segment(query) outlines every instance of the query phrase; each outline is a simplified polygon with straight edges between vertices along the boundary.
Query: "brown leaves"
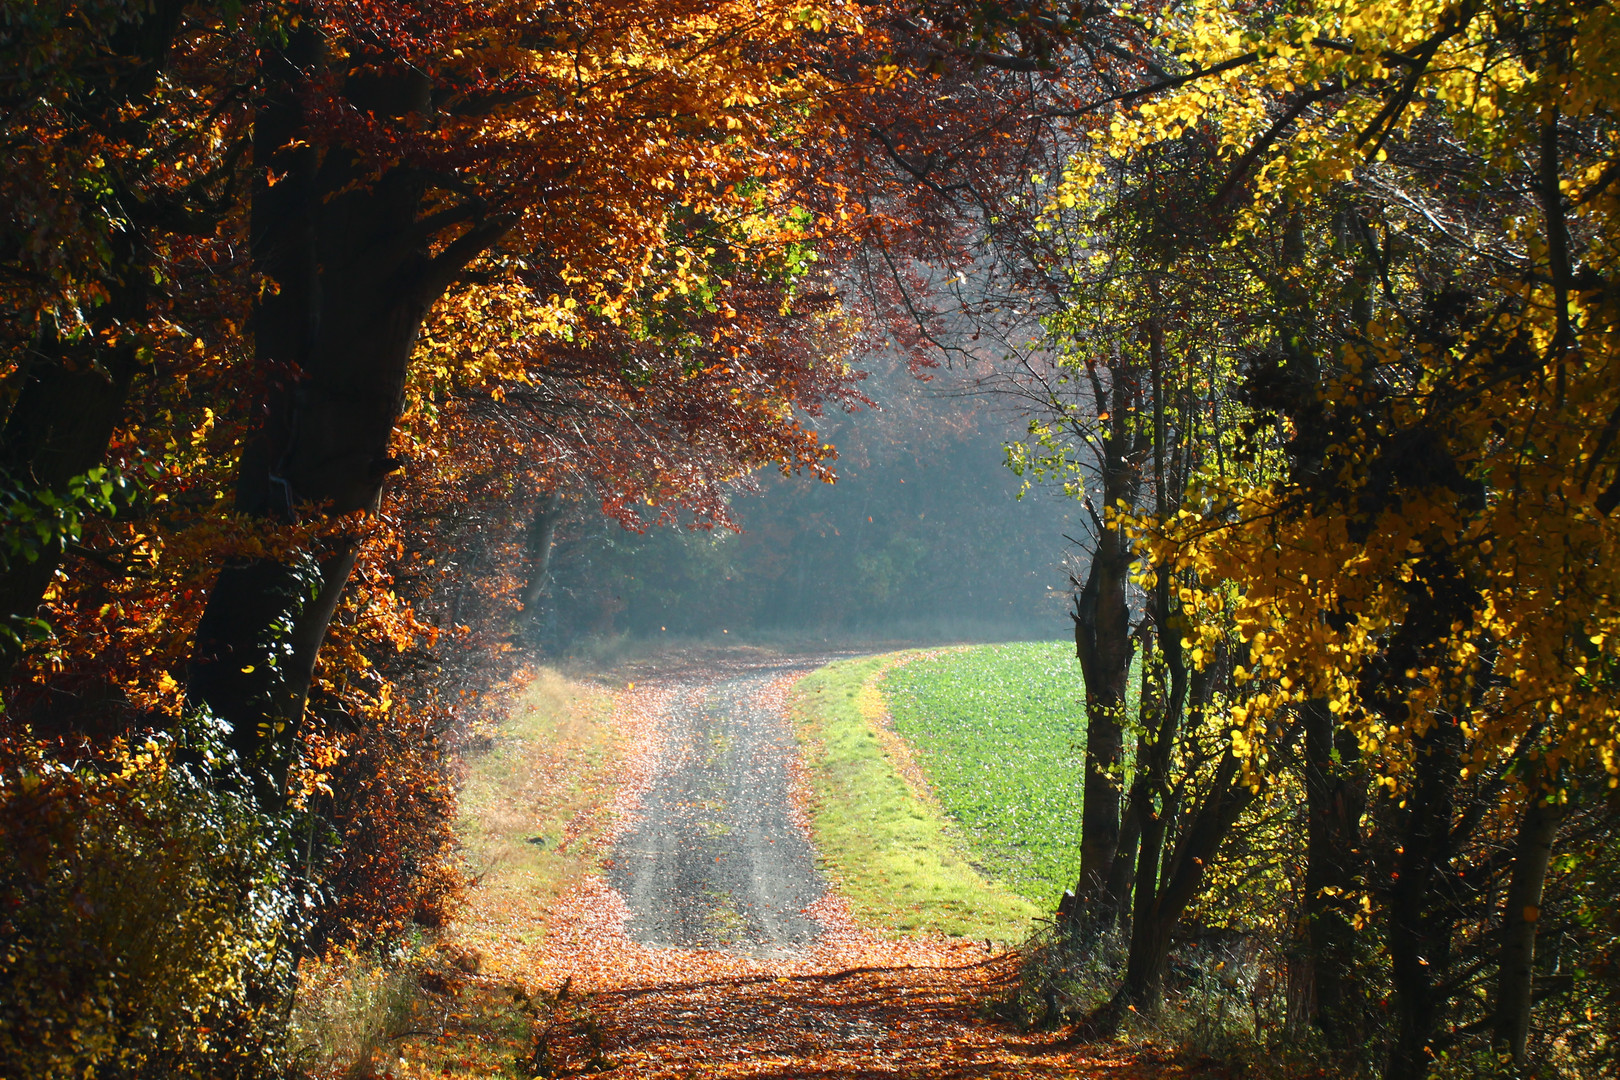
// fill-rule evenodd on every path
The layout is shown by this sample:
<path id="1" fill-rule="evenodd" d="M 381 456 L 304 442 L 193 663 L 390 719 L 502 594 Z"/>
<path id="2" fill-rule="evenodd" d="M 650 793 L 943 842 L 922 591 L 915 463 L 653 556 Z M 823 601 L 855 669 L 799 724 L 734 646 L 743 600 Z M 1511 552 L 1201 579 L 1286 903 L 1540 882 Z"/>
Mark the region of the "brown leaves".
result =
<path id="1" fill-rule="evenodd" d="M 1140 1066 L 1129 1056 L 1076 1051 L 1055 1034 L 1031 1035 L 985 1019 L 984 1002 L 1007 993 L 1017 968 L 1016 956 L 992 956 L 982 942 L 930 937 L 896 939 L 854 922 L 844 901 L 831 892 L 805 911 L 823 930 L 816 944 L 771 958 L 714 950 L 669 948 L 639 944 L 626 933 L 627 906 L 601 875 L 590 873 L 548 907 L 512 906 L 514 894 L 473 891 L 468 919 L 455 931 L 483 954 L 483 973 L 455 1008 L 461 1018 L 438 1039 L 415 1039 L 403 1049 L 404 1075 L 458 1074 L 497 1052 L 535 1054 L 525 1043 L 499 1040 L 497 1002 L 515 993 L 520 1000 L 549 1002 L 567 985 L 572 1005 L 546 1011 L 545 1056 L 553 1075 L 574 1075 L 594 1060 L 611 1075 L 645 1077 L 1046 1076 L 1132 1076 Z M 684 685 L 637 672 L 636 681 L 617 694 L 611 721 L 621 739 L 617 758 L 595 777 L 595 804 L 579 811 L 577 834 L 602 858 L 631 823 L 664 753 L 664 724 Z M 570 788 L 582 778 L 576 768 L 549 769 L 516 781 L 542 803 L 551 798 L 547 784 Z M 792 675 L 765 683 L 754 704 L 781 709 Z"/>

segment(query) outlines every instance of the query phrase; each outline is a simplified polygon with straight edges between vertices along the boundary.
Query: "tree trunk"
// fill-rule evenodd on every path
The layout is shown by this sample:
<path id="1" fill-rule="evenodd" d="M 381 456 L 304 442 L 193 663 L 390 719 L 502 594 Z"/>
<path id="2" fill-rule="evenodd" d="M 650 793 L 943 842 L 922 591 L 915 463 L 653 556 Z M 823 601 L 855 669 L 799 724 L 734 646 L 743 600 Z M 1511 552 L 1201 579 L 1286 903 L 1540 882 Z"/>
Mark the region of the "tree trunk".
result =
<path id="1" fill-rule="evenodd" d="M 1172 857 L 1152 880 L 1161 884 L 1156 888 L 1147 888 L 1150 865 L 1147 856 L 1149 845 L 1144 838 L 1144 857 L 1138 868 L 1137 902 L 1125 978 L 1115 997 L 1116 1011 L 1128 1005 L 1150 1018 L 1161 1008 L 1168 955 L 1179 920 L 1199 893 L 1206 870 L 1213 863 L 1224 840 L 1255 797 L 1254 791 L 1241 781 L 1241 764 L 1229 750 L 1217 767 L 1210 793 L 1192 816 L 1176 844 Z M 1162 816 L 1153 826 L 1155 848 L 1162 845 L 1165 830 Z"/>
<path id="2" fill-rule="evenodd" d="M 19 392 L 0 432 L 0 483 L 11 482 L 23 490 L 62 494 L 70 481 L 104 463 L 113 432 L 121 420 L 144 338 L 151 270 L 142 255 L 150 246 L 120 198 L 113 198 L 99 206 L 112 225 L 107 236 L 111 257 L 100 273 L 109 300 L 89 313 L 92 332 L 80 343 L 64 342 L 48 323 L 22 373 Z M 128 138 L 132 123 L 121 114 L 121 105 L 146 96 L 164 69 L 185 8 L 184 0 L 155 0 L 143 10 L 132 9 L 105 40 L 101 76 L 76 90 L 88 126 L 116 129 L 118 138 Z M 62 559 L 62 546 L 49 543 L 32 562 L 19 556 L 0 568 L 0 681 L 4 681 L 19 658 L 17 633 L 36 614 Z M 102 334 L 115 327 L 123 328 L 111 348 L 101 345 Z"/>
<path id="3" fill-rule="evenodd" d="M 1139 823 L 1140 847 L 1137 858 L 1126 975 L 1110 1006 L 1116 1023 L 1124 1006 L 1129 1005 L 1141 1010 L 1145 1004 L 1156 1003 L 1162 993 L 1162 983 L 1170 941 L 1168 930 L 1160 921 L 1160 902 L 1161 864 L 1169 814 L 1151 804 L 1155 796 L 1143 790 L 1133 791 L 1132 810 Z"/>
<path id="4" fill-rule="evenodd" d="M 532 635 L 538 630 L 539 605 L 545 593 L 549 581 L 551 560 L 557 529 L 561 519 L 561 495 L 554 490 L 545 495 L 536 505 L 527 534 L 526 555 L 528 574 L 522 597 L 524 613 L 530 625 L 529 630 Z"/>
<path id="5" fill-rule="evenodd" d="M 1442 718 L 1418 741 L 1412 784 L 1406 795 L 1407 809 L 1405 834 L 1391 890 L 1389 943 L 1396 1031 L 1386 1080 L 1422 1080 L 1433 1064 L 1441 1001 L 1436 984 L 1449 967 L 1453 923 L 1442 892 L 1454 879 L 1452 822 L 1462 738 L 1454 718 Z"/>
<path id="6" fill-rule="evenodd" d="M 15 484 L 22 493 L 43 492 L 64 496 L 70 481 L 104 463 L 113 432 L 121 418 L 136 366 L 136 345 L 128 340 L 111 349 L 62 348 L 53 336 L 42 342 L 0 435 L 0 481 Z M 0 681 L 18 660 L 24 621 L 34 617 L 63 557 L 62 543 L 47 543 L 32 561 L 15 554 L 0 569 L 0 625 L 12 633 L 0 633 Z M 144 317 L 144 297 L 138 282 L 138 271 L 127 262 L 123 267 L 136 284 L 111 290 L 118 317 L 136 323 Z"/>
<path id="7" fill-rule="evenodd" d="M 1128 812 L 1124 818 L 1117 849 L 1105 893 L 1115 917 L 1110 925 L 1100 928 L 1106 930 L 1117 928 L 1128 932 L 1131 922 L 1130 900 L 1135 882 L 1139 847 L 1142 839 L 1142 821 L 1140 815 Z M 1140 738 L 1137 748 L 1140 754 Z"/>
<path id="8" fill-rule="evenodd" d="M 1360 824 L 1367 793 L 1367 781 L 1355 768 L 1360 749 L 1352 733 L 1339 727 L 1323 699 L 1312 699 L 1302 709 L 1305 732 L 1305 782 L 1307 805 L 1306 919 L 1313 1001 L 1311 1020 L 1331 1050 L 1342 1055 L 1360 1048 L 1365 1038 L 1365 999 L 1357 964 L 1361 936 L 1355 925 L 1363 883 Z"/>
<path id="9" fill-rule="evenodd" d="M 1502 935 L 1493 1021 L 1494 1039 L 1499 1049 L 1511 1055 L 1515 1064 L 1524 1065 L 1531 1012 L 1535 942 L 1539 923 L 1541 898 L 1555 838 L 1564 811 L 1560 805 L 1548 805 L 1538 789 L 1530 794 L 1519 830 L 1510 881 L 1502 918 Z"/>
<path id="10" fill-rule="evenodd" d="M 1162 864 L 1172 814 L 1170 769 L 1188 695 L 1188 673 L 1179 635 L 1161 631 L 1157 636 L 1170 678 L 1161 694 L 1143 693 L 1143 722 L 1156 710 L 1158 725 L 1141 736 L 1129 807 L 1134 832 L 1141 838 L 1134 879 L 1129 950 L 1125 978 L 1105 1013 L 1107 1021 L 1099 1026 L 1116 1023 L 1127 1005 L 1147 1014 L 1157 1010 L 1172 933 L 1182 911 L 1166 905 L 1165 892 L 1171 869 Z M 1163 570 L 1150 597 L 1149 615 L 1156 628 L 1168 624 L 1171 599 L 1168 575 Z M 1156 696 L 1156 709 L 1149 706 Z"/>
<path id="11" fill-rule="evenodd" d="M 1124 894 L 1112 890 L 1122 876 L 1115 871 L 1121 828 L 1123 730 L 1130 666 L 1135 651 L 1126 592 L 1132 554 L 1122 531 L 1106 521 L 1107 508 L 1134 504 L 1142 483 L 1136 458 L 1142 434 L 1130 431 L 1125 421 L 1132 411 L 1126 372 L 1122 363 L 1112 374 L 1111 386 L 1093 381 L 1098 414 L 1109 414 L 1100 463 L 1104 515 L 1092 515 L 1098 541 L 1071 616 L 1084 685 L 1087 718 L 1081 841 L 1081 867 L 1072 903 L 1060 910 L 1060 920 L 1072 930 L 1099 930 L 1117 919 L 1127 900 Z"/>
<path id="12" fill-rule="evenodd" d="M 295 34 L 284 51 L 265 50 L 267 83 L 274 87 L 256 116 L 252 236 L 253 265 L 278 285 L 265 293 L 254 316 L 256 359 L 266 382 L 260 426 L 244 448 L 235 492 L 238 510 L 270 522 L 289 525 L 305 517 L 376 512 L 386 475 L 401 465 L 389 456 L 389 442 L 402 407 L 408 365 L 423 318 L 460 269 L 510 227 L 505 220 L 478 220 L 433 256 L 431 232 L 419 225 L 422 186 L 412 171 L 393 169 L 374 179 L 342 146 L 319 147 L 318 137 L 304 126 L 300 82 L 325 67 L 325 44 L 307 27 Z M 275 802 L 293 755 L 319 649 L 355 561 L 356 538 L 339 534 L 297 560 L 257 559 L 223 568 L 199 627 L 190 672 L 188 696 L 228 723 L 240 766 L 256 773 L 261 796 Z M 406 73 L 349 79 L 344 92 L 359 110 L 391 115 L 428 109 L 427 79 Z"/>
<path id="13" fill-rule="evenodd" d="M 1087 726 L 1084 773 L 1080 876 L 1075 890 L 1085 921 L 1098 924 L 1112 918 L 1106 886 L 1111 875 L 1120 836 L 1120 822 L 1124 710 L 1132 646 L 1125 592 L 1129 562 L 1116 528 L 1104 528 L 1072 616 L 1077 655 L 1085 685 Z"/>

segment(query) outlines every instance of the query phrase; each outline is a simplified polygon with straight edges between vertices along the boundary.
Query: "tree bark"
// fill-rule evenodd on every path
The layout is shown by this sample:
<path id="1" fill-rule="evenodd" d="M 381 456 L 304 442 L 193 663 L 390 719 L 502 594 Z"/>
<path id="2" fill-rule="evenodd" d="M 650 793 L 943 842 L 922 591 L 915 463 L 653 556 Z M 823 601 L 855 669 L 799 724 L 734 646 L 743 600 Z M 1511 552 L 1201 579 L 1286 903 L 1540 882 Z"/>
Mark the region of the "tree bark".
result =
<path id="1" fill-rule="evenodd" d="M 29 490 L 63 494 L 69 482 L 105 462 L 112 435 L 123 416 L 130 385 L 137 371 L 147 312 L 150 269 L 141 254 L 150 246 L 120 200 L 113 197 L 96 208 L 113 223 L 106 234 L 111 258 L 99 272 L 109 300 L 89 314 L 92 331 L 82 343 L 65 342 L 47 323 L 21 377 L 21 388 L 0 432 L 0 479 Z M 102 75 L 76 89 L 77 106 L 90 129 L 117 131 L 116 138 L 129 138 L 132 130 L 120 107 L 147 95 L 164 69 L 185 10 L 184 0 L 155 0 L 144 11 L 134 11 L 104 38 Z M 64 554 L 60 544 L 50 544 L 32 562 L 19 557 L 0 569 L 0 628 L 16 633 L 23 621 L 35 617 Z M 0 681 L 4 681 L 20 657 L 13 634 L 0 633 Z M 114 346 L 102 346 L 102 331 L 122 327 Z M 87 34 L 102 33 L 106 27 L 87 27 Z"/>
<path id="2" fill-rule="evenodd" d="M 1087 922 L 1105 922 L 1110 916 L 1106 886 L 1111 874 L 1120 834 L 1124 707 L 1131 655 L 1128 609 L 1124 595 L 1129 562 L 1117 529 L 1104 527 L 1073 613 L 1074 637 L 1085 686 L 1087 724 L 1085 750 L 1080 875 L 1075 891 Z"/>
<path id="3" fill-rule="evenodd" d="M 275 524 L 377 511 L 386 475 L 402 464 L 389 456 L 389 443 L 403 404 L 408 365 L 423 318 L 460 269 L 510 228 L 506 219 L 474 219 L 465 232 L 431 253 L 432 233 L 419 225 L 423 189 L 416 173 L 400 168 L 373 177 L 343 146 L 323 146 L 306 125 L 299 93 L 303 80 L 325 69 L 325 43 L 309 28 L 296 32 L 284 50 L 264 50 L 268 93 L 255 120 L 252 252 L 255 267 L 276 283 L 257 307 L 253 324 L 257 364 L 265 379 L 260 426 L 245 446 L 238 473 L 235 503 L 240 511 Z M 228 724 L 240 766 L 254 773 L 261 798 L 276 804 L 293 755 L 319 649 L 355 561 L 356 538 L 339 533 L 296 560 L 256 559 L 225 567 L 210 595 L 193 653 L 187 694 Z M 427 79 L 408 73 L 350 78 L 344 92 L 357 109 L 393 115 L 428 109 Z"/>
<path id="4" fill-rule="evenodd" d="M 1106 521 L 1106 509 L 1135 502 L 1142 484 L 1137 459 L 1143 438 L 1124 422 L 1131 412 L 1127 370 L 1118 363 L 1106 388 L 1094 377 L 1093 385 L 1098 413 L 1109 415 L 1099 468 L 1105 514 L 1091 516 L 1098 540 L 1071 618 L 1084 684 L 1087 718 L 1081 838 L 1081 867 L 1072 902 L 1060 911 L 1060 920 L 1072 930 L 1099 930 L 1116 920 L 1127 898 L 1112 888 L 1121 880 L 1115 869 L 1121 834 L 1123 732 L 1130 666 L 1135 651 L 1126 594 L 1132 553 L 1121 530 Z"/>
<path id="5" fill-rule="evenodd" d="M 1412 783 L 1407 793 L 1406 827 L 1390 893 L 1389 943 L 1396 1031 L 1385 1080 L 1422 1080 L 1433 1064 L 1441 1001 L 1436 982 L 1449 969 L 1453 922 L 1443 891 L 1454 880 L 1452 824 L 1462 740 L 1455 718 L 1443 717 L 1417 741 Z"/>
<path id="6" fill-rule="evenodd" d="M 526 557 L 528 573 L 522 598 L 524 614 L 530 622 L 530 633 L 537 628 L 538 607 L 548 585 L 551 560 L 557 529 L 561 519 L 561 495 L 554 489 L 539 500 L 532 516 L 526 540 Z"/>
<path id="7" fill-rule="evenodd" d="M 41 491 L 63 496 L 71 481 L 104 463 L 112 435 L 123 415 L 128 392 L 137 367 L 135 343 L 127 341 L 113 348 L 63 348 L 52 334 L 40 346 L 0 436 L 0 479 L 7 479 L 25 492 Z M 16 556 L 0 569 L 0 621 L 17 634 L 21 622 L 35 616 L 61 563 L 63 548 L 59 542 L 46 545 L 32 561 Z M 113 287 L 111 304 L 119 309 L 116 317 L 139 321 L 144 314 L 144 299 L 135 267 L 125 262 L 123 269 L 133 285 Z M 20 656 L 17 639 L 5 633 L 0 636 L 0 680 L 4 679 Z"/>
<path id="8" fill-rule="evenodd" d="M 1364 888 L 1360 825 L 1367 795 L 1367 781 L 1356 769 L 1360 749 L 1352 733 L 1339 727 L 1323 699 L 1312 699 L 1302 709 L 1305 732 L 1305 781 L 1307 808 L 1306 920 L 1313 1002 L 1310 1018 L 1330 1050 L 1343 1055 L 1359 1048 L 1364 1041 L 1366 1001 L 1358 970 L 1360 933 L 1354 925 L 1359 908 L 1358 896 Z"/>
<path id="9" fill-rule="evenodd" d="M 1495 1044 L 1519 1065 L 1525 1064 L 1531 1013 L 1535 945 L 1540 916 L 1541 897 L 1557 831 L 1563 815 L 1563 807 L 1548 804 L 1538 789 L 1530 794 L 1519 829 L 1510 882 L 1504 906 L 1493 1022 Z"/>
<path id="10" fill-rule="evenodd" d="M 1131 922 L 1130 899 L 1132 895 L 1136 876 L 1138 853 L 1142 838 L 1142 823 L 1140 815 L 1128 812 L 1124 816 L 1116 853 L 1105 892 L 1113 917 L 1112 923 L 1101 928 L 1106 931 L 1115 927 L 1128 932 Z M 1138 760 L 1140 756 L 1140 739 L 1138 739 Z"/>
<path id="11" fill-rule="evenodd" d="M 1142 1015 L 1155 1016 L 1161 1007 L 1168 955 L 1179 920 L 1199 893 L 1206 870 L 1213 863 L 1225 839 L 1256 795 L 1252 788 L 1241 782 L 1241 764 L 1229 750 L 1219 763 L 1210 793 L 1190 818 L 1162 872 L 1149 863 L 1147 842 L 1143 846 L 1144 857 L 1138 867 L 1137 901 L 1125 978 L 1115 997 L 1115 1011 L 1131 1005 Z M 1165 830 L 1162 816 L 1151 825 L 1155 847 L 1162 846 Z M 1157 887 L 1147 887 L 1150 879 Z"/>
<path id="12" fill-rule="evenodd" d="M 1136 774 L 1132 787 L 1129 810 L 1140 845 L 1134 877 L 1129 951 L 1124 982 L 1110 1006 L 1115 1018 L 1127 1004 L 1145 1013 L 1157 1010 L 1172 931 L 1181 911 L 1167 912 L 1163 893 L 1170 871 L 1163 863 L 1170 823 L 1175 813 L 1172 799 L 1171 766 L 1188 694 L 1188 672 L 1178 633 L 1160 631 L 1158 638 L 1170 681 L 1159 695 L 1144 694 L 1143 721 L 1151 715 L 1149 702 L 1156 697 L 1158 725 L 1144 732 L 1139 744 Z M 1149 614 L 1155 626 L 1163 628 L 1171 621 L 1168 613 L 1171 601 L 1168 577 L 1163 570 L 1150 597 Z"/>

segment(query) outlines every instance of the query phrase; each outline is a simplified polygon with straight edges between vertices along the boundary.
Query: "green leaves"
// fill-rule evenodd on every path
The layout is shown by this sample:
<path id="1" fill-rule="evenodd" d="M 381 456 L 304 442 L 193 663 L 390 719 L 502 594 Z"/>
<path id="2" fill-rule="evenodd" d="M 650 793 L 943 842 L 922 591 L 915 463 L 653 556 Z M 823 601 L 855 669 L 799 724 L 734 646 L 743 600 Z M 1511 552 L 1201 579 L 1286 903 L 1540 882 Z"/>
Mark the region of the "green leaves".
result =
<path id="1" fill-rule="evenodd" d="M 98 467 L 71 479 L 62 491 L 29 487 L 0 470 L 0 570 L 10 569 L 18 560 L 33 563 L 46 551 L 77 542 L 82 534 L 85 518 L 93 514 L 114 514 L 120 501 L 125 502 L 133 486 L 127 477 L 105 467 Z"/>
<path id="2" fill-rule="evenodd" d="M 0 469 L 0 572 L 8 571 L 21 563 L 37 563 L 46 553 L 55 553 L 80 540 L 88 516 L 115 513 L 120 503 L 127 505 L 135 485 L 121 473 L 99 466 L 70 480 L 62 491 L 28 487 Z M 25 643 L 50 639 L 52 628 L 44 619 L 26 616 L 0 625 L 0 651 L 20 651 Z"/>

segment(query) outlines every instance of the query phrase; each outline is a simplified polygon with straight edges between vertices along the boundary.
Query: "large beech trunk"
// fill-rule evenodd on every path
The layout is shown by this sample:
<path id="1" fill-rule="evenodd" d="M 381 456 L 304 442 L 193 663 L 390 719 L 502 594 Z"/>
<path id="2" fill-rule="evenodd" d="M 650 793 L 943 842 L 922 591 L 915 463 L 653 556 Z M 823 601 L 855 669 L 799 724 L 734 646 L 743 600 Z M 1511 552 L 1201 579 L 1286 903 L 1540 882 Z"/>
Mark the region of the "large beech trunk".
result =
<path id="1" fill-rule="evenodd" d="M 1359 823 L 1366 803 L 1368 781 L 1357 765 L 1360 747 L 1352 733 L 1336 724 L 1325 700 L 1313 699 L 1302 707 L 1305 736 L 1305 783 L 1307 806 L 1307 858 L 1305 900 L 1310 961 L 1311 1020 L 1330 1050 L 1343 1055 L 1359 1049 L 1365 1038 L 1365 997 L 1357 968 L 1361 936 L 1354 925 L 1365 880 Z"/>
<path id="2" fill-rule="evenodd" d="M 260 426 L 242 452 L 235 501 L 242 512 L 277 523 L 376 511 L 386 475 L 400 465 L 389 456 L 389 443 L 403 403 L 407 368 L 422 320 L 457 272 L 505 231 L 506 222 L 473 219 L 465 232 L 432 256 L 432 231 L 419 220 L 423 191 L 415 172 L 395 168 L 374 179 L 343 147 L 318 148 L 306 129 L 298 94 L 299 80 L 324 68 L 324 45 L 313 32 L 302 31 L 279 54 L 266 49 L 267 82 L 276 88 L 262 104 L 255 125 L 255 172 L 262 178 L 252 197 L 252 252 L 255 266 L 277 285 L 264 295 L 253 320 L 256 360 L 263 379 Z M 255 775 L 261 799 L 275 803 L 284 784 L 320 647 L 355 561 L 355 539 L 339 533 L 296 559 L 251 559 L 223 568 L 199 626 L 188 690 L 191 700 L 227 722 L 240 764 Z M 395 116 L 428 108 L 427 81 L 408 73 L 349 80 L 345 94 L 357 108 Z"/>

